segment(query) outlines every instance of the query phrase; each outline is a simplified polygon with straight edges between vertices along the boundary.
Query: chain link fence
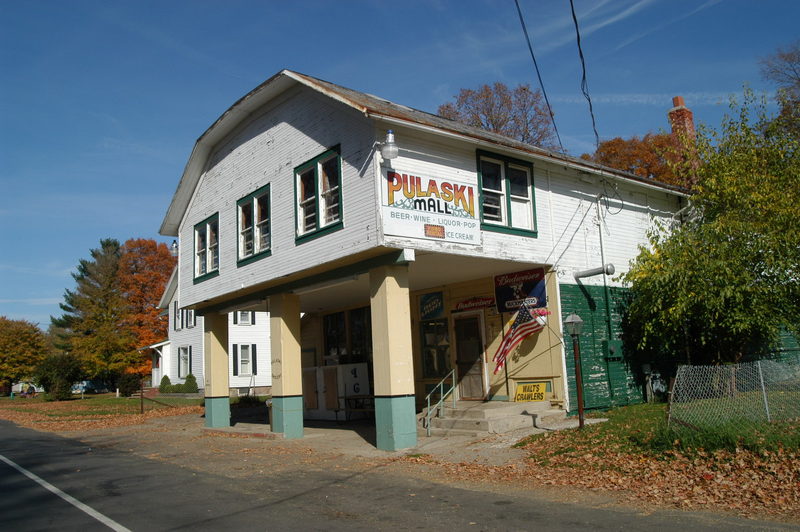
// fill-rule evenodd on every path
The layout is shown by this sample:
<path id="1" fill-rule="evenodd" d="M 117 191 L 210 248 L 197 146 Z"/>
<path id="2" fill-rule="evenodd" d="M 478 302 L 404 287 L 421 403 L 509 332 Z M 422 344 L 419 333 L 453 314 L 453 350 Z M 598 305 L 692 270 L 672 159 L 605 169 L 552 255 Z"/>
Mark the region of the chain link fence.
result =
<path id="1" fill-rule="evenodd" d="M 679 366 L 670 399 L 669 410 L 669 427 L 674 430 L 691 429 L 702 431 L 735 424 L 744 428 L 756 428 L 770 422 L 800 420 L 800 362 L 796 361 L 763 361 L 717 366 Z"/>

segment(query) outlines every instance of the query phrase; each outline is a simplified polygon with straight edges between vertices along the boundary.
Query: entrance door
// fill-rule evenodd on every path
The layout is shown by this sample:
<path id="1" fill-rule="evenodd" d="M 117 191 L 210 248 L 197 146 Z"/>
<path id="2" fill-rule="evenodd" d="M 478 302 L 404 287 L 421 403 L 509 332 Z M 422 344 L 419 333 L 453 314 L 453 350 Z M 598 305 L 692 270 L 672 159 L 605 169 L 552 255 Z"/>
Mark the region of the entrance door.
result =
<path id="1" fill-rule="evenodd" d="M 477 314 L 454 317 L 455 347 L 459 382 L 459 398 L 464 399 L 482 400 L 486 395 L 484 380 L 485 369 L 483 360 L 484 348 L 482 334 L 483 328 L 481 315 Z"/>

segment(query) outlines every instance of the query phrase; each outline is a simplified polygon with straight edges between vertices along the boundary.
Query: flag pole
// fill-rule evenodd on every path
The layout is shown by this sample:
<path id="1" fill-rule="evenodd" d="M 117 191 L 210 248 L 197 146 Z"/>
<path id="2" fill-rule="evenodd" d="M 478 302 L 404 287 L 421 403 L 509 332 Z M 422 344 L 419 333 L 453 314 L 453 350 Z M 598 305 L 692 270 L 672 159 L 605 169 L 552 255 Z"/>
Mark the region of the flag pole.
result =
<path id="1" fill-rule="evenodd" d="M 506 383 L 507 400 L 509 403 L 511 398 L 510 393 L 509 381 L 508 370 L 508 361 L 507 356 L 504 362 L 504 371 Z M 502 310 L 500 313 L 501 319 L 501 329 L 503 332 L 503 339 L 505 339 L 506 333 L 504 329 L 505 322 Z"/>

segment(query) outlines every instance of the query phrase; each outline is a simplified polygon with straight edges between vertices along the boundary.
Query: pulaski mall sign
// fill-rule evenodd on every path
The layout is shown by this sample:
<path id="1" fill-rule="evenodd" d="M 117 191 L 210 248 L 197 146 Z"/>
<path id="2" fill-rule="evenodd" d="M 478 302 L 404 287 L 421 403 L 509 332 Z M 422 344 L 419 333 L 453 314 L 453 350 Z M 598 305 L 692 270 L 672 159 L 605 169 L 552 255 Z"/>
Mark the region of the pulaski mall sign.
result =
<path id="1" fill-rule="evenodd" d="M 425 177 L 384 169 L 383 184 L 383 222 L 385 234 L 392 235 L 477 245 L 481 243 L 480 224 L 476 217 L 476 207 L 477 195 L 475 185 L 436 177 Z"/>

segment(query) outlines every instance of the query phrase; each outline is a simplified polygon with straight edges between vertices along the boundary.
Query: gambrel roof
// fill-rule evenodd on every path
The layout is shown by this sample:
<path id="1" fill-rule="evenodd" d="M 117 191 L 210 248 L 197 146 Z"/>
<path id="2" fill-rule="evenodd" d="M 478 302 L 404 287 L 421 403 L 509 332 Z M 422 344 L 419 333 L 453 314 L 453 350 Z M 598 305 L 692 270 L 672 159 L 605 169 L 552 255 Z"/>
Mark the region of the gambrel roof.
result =
<path id="1" fill-rule="evenodd" d="M 540 160 L 546 160 L 583 170 L 595 175 L 637 183 L 648 188 L 657 188 L 683 196 L 687 192 L 680 188 L 587 161 L 520 142 L 511 138 L 388 101 L 379 97 L 350 89 L 309 76 L 288 70 L 282 70 L 237 101 L 227 110 L 198 138 L 159 231 L 162 235 L 177 236 L 180 224 L 212 148 L 252 113 L 284 91 L 298 84 L 304 86 L 363 113 L 367 117 L 394 126 L 403 126 L 426 131 L 433 134 L 476 142 L 484 148 L 501 147 L 526 154 Z"/>

